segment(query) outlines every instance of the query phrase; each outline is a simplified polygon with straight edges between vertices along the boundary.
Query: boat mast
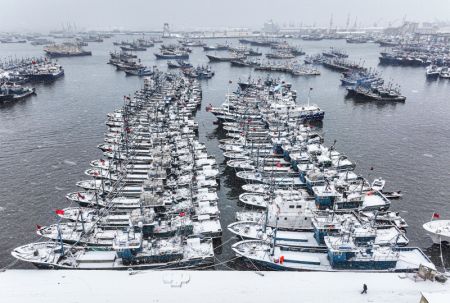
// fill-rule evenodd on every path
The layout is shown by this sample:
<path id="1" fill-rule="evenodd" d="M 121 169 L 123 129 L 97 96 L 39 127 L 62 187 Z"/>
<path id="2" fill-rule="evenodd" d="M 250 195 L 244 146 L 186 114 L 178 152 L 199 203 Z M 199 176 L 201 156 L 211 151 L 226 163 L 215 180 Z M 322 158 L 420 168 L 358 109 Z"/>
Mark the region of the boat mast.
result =
<path id="1" fill-rule="evenodd" d="M 62 238 L 62 236 L 60 228 L 60 220 L 58 220 L 57 225 L 58 238 L 61 246 L 61 251 L 62 255 L 66 254 L 64 252 L 64 246 Z"/>
<path id="2" fill-rule="evenodd" d="M 307 102 L 308 108 L 310 105 L 310 99 L 311 91 L 314 89 L 312 87 L 309 89 Z"/>

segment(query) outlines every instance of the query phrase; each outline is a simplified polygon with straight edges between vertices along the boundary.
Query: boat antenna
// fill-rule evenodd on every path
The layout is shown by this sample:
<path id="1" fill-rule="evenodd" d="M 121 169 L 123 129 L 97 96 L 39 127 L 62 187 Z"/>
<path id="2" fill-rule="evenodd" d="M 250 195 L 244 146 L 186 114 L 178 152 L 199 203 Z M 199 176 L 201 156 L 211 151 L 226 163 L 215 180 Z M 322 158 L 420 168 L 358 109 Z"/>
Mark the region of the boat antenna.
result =
<path id="1" fill-rule="evenodd" d="M 279 213 L 277 210 L 276 217 L 276 222 L 275 229 L 273 231 L 273 244 L 272 251 L 271 255 L 273 256 L 275 251 L 276 240 L 276 236 L 278 227 L 278 221 Z"/>
<path id="2" fill-rule="evenodd" d="M 311 92 L 313 89 L 311 86 L 308 93 L 308 97 L 307 104 L 309 108 L 310 102 L 310 98 Z"/>

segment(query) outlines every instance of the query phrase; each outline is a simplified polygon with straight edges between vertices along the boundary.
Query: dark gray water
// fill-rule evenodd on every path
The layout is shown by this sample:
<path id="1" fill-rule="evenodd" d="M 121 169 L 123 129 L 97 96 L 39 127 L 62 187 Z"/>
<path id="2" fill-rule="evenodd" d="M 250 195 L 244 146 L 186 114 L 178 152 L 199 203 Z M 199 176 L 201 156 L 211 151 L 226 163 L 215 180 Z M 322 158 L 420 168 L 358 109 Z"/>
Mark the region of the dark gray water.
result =
<path id="1" fill-rule="evenodd" d="M 346 92 L 340 85 L 340 74 L 320 67 L 322 75 L 314 78 L 294 78 L 280 74 L 281 78 L 292 83 L 300 102 L 305 102 L 309 88 L 313 86 L 312 100 L 326 111 L 323 127 L 327 144 L 337 140 L 337 149 L 346 154 L 357 164 L 357 172 L 371 179 L 380 176 L 386 179 L 388 189 L 404 191 L 403 200 L 393 201 L 392 209 L 400 211 L 409 224 L 408 235 L 412 246 L 418 246 L 426 250 L 436 264 L 440 264 L 439 248 L 431 247 L 432 242 L 422 228 L 422 224 L 429 221 L 433 212 L 438 212 L 444 220 L 450 218 L 449 198 L 450 194 L 450 118 L 450 81 L 426 81 L 423 68 L 393 67 L 377 66 L 380 48 L 372 44 L 347 44 L 343 41 L 324 40 L 320 41 L 295 41 L 310 55 L 332 46 L 343 48 L 349 53 L 351 59 L 364 61 L 366 66 L 377 67 L 387 81 L 391 79 L 400 85 L 407 99 L 405 104 L 381 104 L 355 101 L 345 98 Z M 92 50 L 93 57 L 67 58 L 58 60 L 65 68 L 65 77 L 50 85 L 37 85 L 37 96 L 17 103 L 0 106 L 0 261 L 0 268 L 14 261 L 9 252 L 15 247 L 39 239 L 35 234 L 35 224 L 46 225 L 57 220 L 53 210 L 69 206 L 64 197 L 67 192 L 76 190 L 75 182 L 86 178 L 84 172 L 90 160 L 101 157 L 101 152 L 96 147 L 103 139 L 105 114 L 121 106 L 123 95 L 130 94 L 143 85 L 139 78 L 127 77 L 106 63 L 109 57 L 108 52 L 115 49 L 110 39 L 102 43 L 91 43 L 86 49 Z M 221 178 L 220 201 L 224 244 L 218 252 L 221 260 L 232 259 L 230 234 L 225 227 L 234 220 L 240 183 L 226 167 L 217 144 L 217 137 L 222 135 L 213 124 L 214 116 L 204 111 L 206 104 L 221 105 L 228 89 L 235 89 L 238 78 L 246 79 L 248 75 L 265 77 L 268 73 L 254 72 L 248 68 L 230 67 L 229 63 L 216 63 L 211 65 L 217 76 L 203 83 L 203 109 L 196 114 L 200 127 L 200 140 L 206 142 L 210 154 L 214 154 L 224 173 Z M 24 44 L 0 44 L 0 57 L 43 56 L 42 48 Z M 158 65 L 161 70 L 166 70 L 166 62 L 153 60 L 156 47 L 137 54 L 149 66 Z M 194 65 L 208 62 L 202 48 L 195 48 L 190 60 Z M 448 249 L 444 249 L 446 266 L 450 265 Z M 13 267 L 27 267 L 23 263 Z M 370 167 L 375 167 L 369 177 Z"/>

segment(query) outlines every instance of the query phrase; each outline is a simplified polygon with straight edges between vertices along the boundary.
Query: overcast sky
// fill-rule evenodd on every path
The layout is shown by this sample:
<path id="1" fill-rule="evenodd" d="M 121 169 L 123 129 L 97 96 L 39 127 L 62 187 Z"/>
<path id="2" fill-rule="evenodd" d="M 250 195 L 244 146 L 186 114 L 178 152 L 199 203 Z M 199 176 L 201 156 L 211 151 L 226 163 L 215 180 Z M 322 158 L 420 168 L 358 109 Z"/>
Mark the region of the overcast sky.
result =
<path id="1" fill-rule="evenodd" d="M 14 30 L 27 31 L 45 31 L 57 29 L 61 29 L 63 23 L 75 23 L 79 29 L 107 29 L 116 28 L 142 30 L 147 29 L 162 29 L 163 22 L 167 22 L 175 29 L 189 29 L 203 27 L 242 27 L 261 28 L 265 21 L 272 19 L 281 25 L 290 23 L 307 25 L 328 26 L 332 14 L 334 26 L 345 26 L 348 16 L 350 16 L 350 25 L 354 24 L 357 17 L 357 25 L 368 26 L 378 25 L 387 26 L 389 21 L 398 25 L 406 15 L 406 20 L 425 21 L 450 21 L 450 0 L 223 0 L 219 1 L 215 0 L 0 0 L 0 31 L 10 31 Z"/>

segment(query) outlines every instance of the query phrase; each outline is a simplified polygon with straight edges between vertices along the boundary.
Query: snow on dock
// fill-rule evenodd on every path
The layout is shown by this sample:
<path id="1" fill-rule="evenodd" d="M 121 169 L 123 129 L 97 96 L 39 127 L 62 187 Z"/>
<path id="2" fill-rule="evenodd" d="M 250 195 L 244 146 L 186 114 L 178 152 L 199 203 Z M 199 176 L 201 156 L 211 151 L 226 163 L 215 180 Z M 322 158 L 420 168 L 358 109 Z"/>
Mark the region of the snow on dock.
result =
<path id="1" fill-rule="evenodd" d="M 43 302 L 47 303 L 58 302 L 121 302 L 175 302 L 196 303 L 209 301 L 218 302 L 325 302 L 329 303 L 338 302 L 390 302 L 401 303 L 420 302 L 422 292 L 429 294 L 436 294 L 441 298 L 450 298 L 450 284 L 420 280 L 414 281 L 414 275 L 386 273 L 328 273 L 298 272 L 261 272 L 257 274 L 251 271 L 143 271 L 139 272 L 113 271 L 17 270 L 8 270 L 0 273 L 0 285 L 2 302 Z M 363 283 L 368 285 L 368 294 L 361 295 Z"/>

